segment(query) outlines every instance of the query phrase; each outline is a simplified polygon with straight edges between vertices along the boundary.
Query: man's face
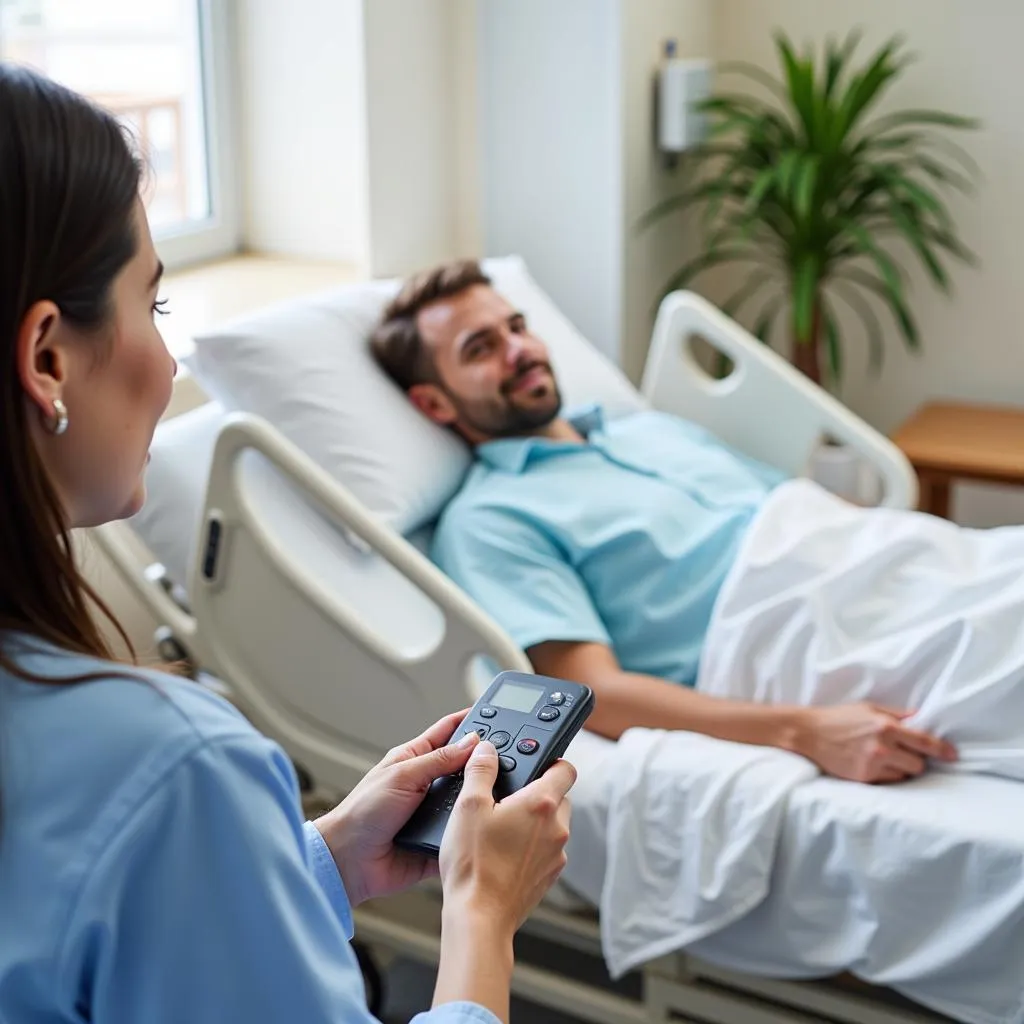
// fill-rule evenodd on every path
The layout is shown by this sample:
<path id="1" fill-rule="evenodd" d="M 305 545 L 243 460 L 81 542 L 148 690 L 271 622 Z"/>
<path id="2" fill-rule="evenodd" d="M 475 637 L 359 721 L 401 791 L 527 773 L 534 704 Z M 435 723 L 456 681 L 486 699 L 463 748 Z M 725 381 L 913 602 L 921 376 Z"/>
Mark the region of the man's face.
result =
<path id="1" fill-rule="evenodd" d="M 473 444 L 495 438 L 528 435 L 536 432 L 555 420 L 561 407 L 561 398 L 544 343 L 529 331 L 524 317 L 488 285 L 474 285 L 458 294 L 438 300 L 420 310 L 416 324 L 429 349 L 438 382 L 417 385 L 410 389 L 410 398 L 435 422 L 454 427 Z"/>

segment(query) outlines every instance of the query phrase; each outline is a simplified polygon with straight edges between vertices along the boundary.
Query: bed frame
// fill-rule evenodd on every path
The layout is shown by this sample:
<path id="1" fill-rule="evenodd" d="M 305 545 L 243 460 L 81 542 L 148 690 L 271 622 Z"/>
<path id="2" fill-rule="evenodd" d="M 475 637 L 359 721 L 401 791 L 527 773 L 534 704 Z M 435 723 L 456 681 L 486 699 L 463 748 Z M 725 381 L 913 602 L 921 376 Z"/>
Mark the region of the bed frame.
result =
<path id="1" fill-rule="evenodd" d="M 161 627 L 162 650 L 226 684 L 230 697 L 262 731 L 279 741 L 319 792 L 332 798 L 347 791 L 388 749 L 477 695 L 474 668 L 483 655 L 497 668 L 532 670 L 524 654 L 498 626 L 411 545 L 380 522 L 345 489 L 263 421 L 243 413 L 228 419 L 216 442 L 187 605 L 167 580 L 139 565 L 137 544 L 124 523 L 98 528 L 98 544 Z M 916 506 L 918 484 L 910 465 L 896 447 L 699 296 L 679 291 L 665 298 L 659 310 L 640 393 L 651 406 L 699 422 L 738 449 L 794 475 L 805 472 L 824 437 L 849 446 L 879 473 L 882 504 L 903 509 Z M 687 1021 L 715 1024 L 777 1024 L 813 1021 L 907 1024 L 939 1019 L 875 990 L 755 979 L 675 955 L 647 965 L 641 973 L 639 994 L 632 998 L 569 977 L 542 964 L 519 963 L 513 990 L 524 997 L 598 1024 Z M 326 583 L 269 525 L 242 469 L 253 452 L 289 481 L 319 517 L 370 549 L 361 578 Z M 436 893 L 417 891 L 357 910 L 358 938 L 383 958 L 400 953 L 432 964 L 437 961 L 439 925 Z M 600 933 L 594 912 L 548 903 L 537 911 L 524 930 L 588 957 L 600 959 Z M 362 594 L 391 586 L 417 640 L 399 644 L 358 614 Z M 706 372 L 693 344 L 699 337 L 729 358 L 733 370 L 721 380 Z M 338 666 L 343 666 L 352 686 L 339 686 Z M 253 623 L 273 623 L 273 630 L 253 628 Z"/>

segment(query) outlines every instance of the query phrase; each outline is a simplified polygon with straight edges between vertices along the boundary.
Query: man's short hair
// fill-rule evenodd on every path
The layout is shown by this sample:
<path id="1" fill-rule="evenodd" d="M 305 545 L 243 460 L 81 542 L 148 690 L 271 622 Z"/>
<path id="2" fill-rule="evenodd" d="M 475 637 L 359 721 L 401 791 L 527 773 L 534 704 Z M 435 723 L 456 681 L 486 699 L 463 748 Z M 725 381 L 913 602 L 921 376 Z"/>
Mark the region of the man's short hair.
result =
<path id="1" fill-rule="evenodd" d="M 407 280 L 398 294 L 386 308 L 381 321 L 371 336 L 371 346 L 374 356 L 385 371 L 406 391 L 417 384 L 437 381 L 433 359 L 417 325 L 417 316 L 424 307 L 437 300 L 458 294 L 475 285 L 490 285 L 491 281 L 477 261 L 468 259 L 451 262 L 417 274 Z"/>

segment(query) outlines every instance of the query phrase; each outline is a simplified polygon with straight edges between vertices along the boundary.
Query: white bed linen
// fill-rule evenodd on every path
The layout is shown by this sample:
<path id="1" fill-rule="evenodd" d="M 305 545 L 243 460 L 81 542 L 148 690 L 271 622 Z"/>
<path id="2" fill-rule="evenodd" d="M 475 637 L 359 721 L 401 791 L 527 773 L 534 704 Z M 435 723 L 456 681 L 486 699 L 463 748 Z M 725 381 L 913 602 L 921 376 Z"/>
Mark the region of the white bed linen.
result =
<path id="1" fill-rule="evenodd" d="M 891 988 L 925 1006 L 970 1024 L 1020 1024 L 1024 1019 L 1024 788 L 1017 780 L 934 773 L 900 786 L 872 787 L 823 778 L 797 788 L 791 796 L 768 899 L 742 921 L 693 946 L 691 952 L 705 959 L 766 976 L 799 978 L 829 975 L 848 970 L 866 981 Z"/>
<path id="2" fill-rule="evenodd" d="M 761 903 L 767 895 L 790 792 L 819 773 L 807 760 L 775 749 L 720 742 L 691 733 L 633 729 L 621 736 L 613 755 L 616 769 L 611 780 L 607 827 L 607 866 L 600 901 L 603 950 L 610 970 L 615 975 L 717 933 Z"/>
<path id="3" fill-rule="evenodd" d="M 882 790 L 809 779 L 794 758 L 691 736 L 635 730 L 618 746 L 584 732 L 569 751 L 579 769 L 567 883 L 601 909 L 609 962 L 616 974 L 641 961 L 650 950 L 685 948 L 708 959 L 749 972 L 794 977 L 824 975 L 848 969 L 873 982 L 891 985 L 919 1002 L 977 1024 L 1024 1024 L 1024 816 L 1021 784 L 997 779 L 934 775 L 916 785 Z M 374 611 L 371 562 L 345 544 L 305 506 L 298 510 L 254 457 L 245 467 L 253 504 L 273 532 L 293 539 L 293 556 L 316 567 L 319 574 L 367 572 L 362 612 Z M 711 883 L 699 886 L 666 909 L 666 887 L 695 876 Z M 434 618 L 426 613 L 416 645 L 430 641 Z M 658 836 L 650 867 L 644 861 L 648 835 Z M 657 786 L 639 768 L 646 761 L 657 765 Z M 382 603 L 374 625 L 386 632 Z M 686 851 L 700 851 L 694 864 L 686 859 Z"/>
<path id="4" fill-rule="evenodd" d="M 615 747 L 579 746 L 581 776 L 593 771 L 605 784 L 600 793 L 590 786 L 575 802 L 589 804 L 573 849 L 586 851 L 604 836 L 604 877 L 571 865 L 565 880 L 600 904 L 604 950 L 613 976 L 672 949 L 683 949 L 752 973 L 797 977 L 824 976 L 847 970 L 963 1020 L 987 1024 L 1024 1021 L 1024 812 L 1024 602 L 1024 528 L 972 532 L 917 513 L 856 509 L 804 480 L 779 487 L 754 522 L 719 600 L 707 639 L 699 684 L 706 693 L 749 700 L 818 704 L 868 699 L 917 712 L 911 721 L 953 739 L 962 753 L 956 771 L 936 771 L 913 786 L 878 788 L 818 779 L 808 764 L 778 751 L 746 748 L 681 733 L 631 729 Z M 1011 779 L 965 773 L 996 772 Z"/>
<path id="5" fill-rule="evenodd" d="M 644 961 L 644 951 L 655 948 L 683 950 L 718 965 L 757 975 L 792 979 L 824 977 L 848 971 L 871 983 L 890 987 L 922 1005 L 972 1024 L 1022 1024 L 1024 1017 L 1024 790 L 1020 782 L 991 777 L 932 773 L 912 783 L 880 788 L 816 777 L 791 786 L 777 831 L 766 896 L 732 923 L 697 941 L 685 941 L 691 925 L 683 920 L 675 943 L 670 930 L 680 924 L 680 911 L 661 902 L 664 880 L 650 873 L 665 854 L 656 852 L 641 871 L 612 852 L 638 838 L 613 831 L 623 819 L 612 807 L 624 798 L 615 781 L 626 775 L 646 730 L 633 730 L 634 743 L 620 746 L 584 732 L 577 737 L 567 755 L 579 770 L 565 882 L 600 908 L 610 970 L 616 976 Z M 679 754 L 678 795 L 665 804 L 665 820 L 648 820 L 644 832 L 661 837 L 655 851 L 672 835 L 680 839 L 680 851 L 703 837 L 702 862 L 713 863 L 716 850 L 749 877 L 750 868 L 735 859 L 727 834 L 672 816 L 688 791 L 706 788 L 695 751 L 719 746 L 711 767 L 713 775 L 739 774 L 751 763 L 740 746 L 703 739 L 688 751 L 684 742 L 666 747 L 652 730 L 647 743 Z M 765 773 L 760 793 L 749 776 L 747 798 L 755 804 L 773 791 L 772 779 Z M 750 843 L 750 822 L 740 823 L 741 846 Z M 702 910 L 691 896 L 690 913 Z M 670 869 L 680 874 L 687 870 L 681 863 Z"/>
<path id="6" fill-rule="evenodd" d="M 950 739 L 960 750 L 956 771 L 987 772 L 1024 780 L 1024 526 L 972 531 L 924 514 L 886 509 L 862 509 L 844 502 L 808 481 L 796 480 L 778 487 L 755 519 L 719 598 L 705 642 L 698 687 L 712 695 L 770 703 L 826 705 L 865 700 L 915 712 L 907 723 Z"/>

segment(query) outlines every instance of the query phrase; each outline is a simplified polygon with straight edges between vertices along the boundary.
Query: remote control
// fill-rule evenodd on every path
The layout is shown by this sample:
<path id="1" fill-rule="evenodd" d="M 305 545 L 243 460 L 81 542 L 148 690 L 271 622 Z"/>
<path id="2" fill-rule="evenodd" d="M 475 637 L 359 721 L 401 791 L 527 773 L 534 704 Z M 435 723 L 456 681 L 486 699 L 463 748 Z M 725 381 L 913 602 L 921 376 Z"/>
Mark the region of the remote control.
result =
<path id="1" fill-rule="evenodd" d="M 456 743 L 473 730 L 496 747 L 499 758 L 499 772 L 494 788 L 495 799 L 499 800 L 522 788 L 540 776 L 562 755 L 593 709 L 594 697 L 590 688 L 577 683 L 518 672 L 502 672 L 491 683 L 452 736 L 450 743 Z M 463 783 L 462 771 L 437 780 L 432 784 L 423 801 L 396 837 L 395 842 L 401 848 L 437 857 L 445 828 Z"/>

